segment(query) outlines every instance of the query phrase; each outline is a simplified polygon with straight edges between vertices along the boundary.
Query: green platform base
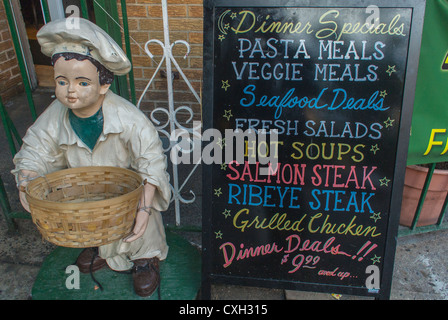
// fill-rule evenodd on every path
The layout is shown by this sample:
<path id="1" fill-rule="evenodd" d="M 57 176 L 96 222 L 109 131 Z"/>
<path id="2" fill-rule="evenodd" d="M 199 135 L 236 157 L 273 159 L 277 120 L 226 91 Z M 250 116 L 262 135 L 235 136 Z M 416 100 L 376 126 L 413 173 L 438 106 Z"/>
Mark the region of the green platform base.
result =
<path id="1" fill-rule="evenodd" d="M 151 297 L 143 298 L 134 293 L 131 274 L 118 273 L 106 268 L 100 270 L 94 273 L 95 278 L 103 288 L 103 292 L 99 289 L 89 274 L 80 274 L 80 289 L 67 289 L 66 282 L 71 274 L 65 272 L 68 265 L 73 265 L 82 249 L 77 249 L 57 247 L 45 260 L 37 277 L 32 290 L 32 300 L 158 300 L 157 289 Z M 170 248 L 167 259 L 160 263 L 161 283 L 160 290 L 162 300 L 192 300 L 196 298 L 201 284 L 201 259 L 200 252 L 183 238 L 167 230 L 167 241 Z"/>

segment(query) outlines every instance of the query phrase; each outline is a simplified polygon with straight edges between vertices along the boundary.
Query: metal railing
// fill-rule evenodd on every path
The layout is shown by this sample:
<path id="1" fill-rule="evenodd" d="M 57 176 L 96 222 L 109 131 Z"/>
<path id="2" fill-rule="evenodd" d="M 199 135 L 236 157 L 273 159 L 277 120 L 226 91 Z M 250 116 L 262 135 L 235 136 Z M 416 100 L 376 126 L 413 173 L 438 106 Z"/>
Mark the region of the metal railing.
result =
<path id="1" fill-rule="evenodd" d="M 187 124 L 193 119 L 193 110 L 187 106 L 181 106 L 176 109 L 174 105 L 173 86 L 173 65 L 178 72 L 200 105 L 201 100 L 174 57 L 172 51 L 173 47 L 178 44 L 182 44 L 186 47 L 187 51 L 184 57 L 185 59 L 190 52 L 190 47 L 189 43 L 183 40 L 177 40 L 171 44 L 169 30 L 168 6 L 166 0 L 162 0 L 163 25 L 164 35 L 164 42 L 156 39 L 149 40 L 145 45 L 145 51 L 151 60 L 153 55 L 147 46 L 153 43 L 160 45 L 163 51 L 163 57 L 143 92 L 137 104 L 138 108 L 156 76 L 164 62 L 166 67 L 166 75 L 168 94 L 168 109 L 164 108 L 157 108 L 152 111 L 150 117 L 155 124 L 158 132 L 170 140 L 170 146 L 164 150 L 168 153 L 172 149 L 171 136 L 177 129 L 182 129 L 193 135 L 197 132 L 200 132 L 200 128 L 188 128 L 180 124 L 177 117 L 179 111 L 188 113 L 189 118 L 186 122 Z M 172 202 L 174 202 L 175 215 L 175 223 L 177 228 L 181 224 L 180 207 L 180 203 L 189 204 L 193 203 L 196 199 L 194 192 L 190 190 L 191 199 L 185 199 L 181 194 L 184 187 L 198 167 L 200 162 L 196 163 L 181 186 L 178 171 L 178 165 L 172 161 L 172 166 L 173 180 L 171 186 L 173 194 Z M 192 139 L 189 150 L 183 148 L 182 153 L 191 153 L 195 148 L 194 143 L 198 141 Z M 167 116 L 167 121 L 162 122 L 157 119 L 158 112 Z"/>
<path id="2" fill-rule="evenodd" d="M 416 210 L 414 214 L 412 222 L 410 227 L 406 227 L 400 226 L 398 233 L 398 236 L 403 236 L 408 235 L 428 232 L 446 229 L 448 229 L 448 222 L 444 221 L 448 205 L 448 194 L 446 197 L 441 210 L 438 215 L 438 219 L 436 223 L 431 225 L 421 226 L 417 226 L 419 219 L 421 215 L 424 203 L 429 190 L 430 185 L 432 180 L 437 163 L 430 163 L 429 167 L 419 200 L 417 206 Z"/>
<path id="3" fill-rule="evenodd" d="M 1 98 L 0 99 L 0 115 L 5 132 L 6 137 L 8 144 L 12 157 L 18 152 L 16 146 L 22 146 L 22 140 L 18 132 L 6 110 Z M 20 211 L 13 211 L 11 207 L 5 187 L 2 179 L 0 175 L 0 207 L 2 211 L 5 218 L 7 224 L 8 230 L 12 231 L 16 230 L 16 226 L 13 220 L 19 218 L 26 219 L 30 219 L 31 217 L 29 213 Z"/>

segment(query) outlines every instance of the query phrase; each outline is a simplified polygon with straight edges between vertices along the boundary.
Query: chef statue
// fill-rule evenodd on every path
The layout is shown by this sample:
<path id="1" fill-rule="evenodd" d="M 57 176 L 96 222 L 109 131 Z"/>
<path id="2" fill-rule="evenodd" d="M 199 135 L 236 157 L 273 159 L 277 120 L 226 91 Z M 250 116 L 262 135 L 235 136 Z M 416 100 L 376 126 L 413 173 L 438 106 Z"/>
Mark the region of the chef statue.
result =
<path id="1" fill-rule="evenodd" d="M 160 284 L 159 261 L 166 258 L 168 250 L 162 218 L 160 212 L 168 209 L 171 193 L 168 175 L 166 171 L 166 158 L 163 152 L 161 141 L 155 128 L 145 115 L 132 104 L 109 90 L 114 75 L 126 75 L 132 67 L 123 51 L 112 38 L 99 27 L 87 20 L 79 18 L 79 29 L 73 29 L 73 25 L 65 20 L 59 20 L 48 23 L 38 32 L 37 37 L 43 53 L 53 59 L 56 99 L 28 130 L 23 140 L 23 146 L 14 159 L 15 168 L 13 172 L 19 187 L 24 186 L 33 178 L 66 168 L 86 166 L 112 166 L 131 169 L 140 174 L 146 182 L 131 235 L 113 243 L 94 248 L 83 249 L 76 261 L 81 272 L 96 271 L 107 266 L 116 271 L 132 270 L 135 293 L 141 296 L 150 296 Z M 20 200 L 25 209 L 30 211 L 24 192 L 20 191 Z"/>

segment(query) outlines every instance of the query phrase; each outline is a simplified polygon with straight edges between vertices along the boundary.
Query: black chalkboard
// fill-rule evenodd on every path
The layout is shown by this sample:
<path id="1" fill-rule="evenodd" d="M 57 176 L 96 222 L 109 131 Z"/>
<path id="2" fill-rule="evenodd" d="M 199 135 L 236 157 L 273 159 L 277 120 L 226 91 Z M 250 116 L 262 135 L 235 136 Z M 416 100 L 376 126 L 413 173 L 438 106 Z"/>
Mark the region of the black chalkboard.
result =
<path id="1" fill-rule="evenodd" d="M 211 281 L 259 286 L 372 296 L 378 298 L 389 298 L 390 290 L 415 82 L 424 10 L 424 1 L 292 1 L 219 1 L 205 0 L 205 13 L 203 114 L 204 118 L 204 133 L 215 138 L 203 143 L 204 174 L 203 231 L 204 264 L 203 269 L 205 293 Z"/>

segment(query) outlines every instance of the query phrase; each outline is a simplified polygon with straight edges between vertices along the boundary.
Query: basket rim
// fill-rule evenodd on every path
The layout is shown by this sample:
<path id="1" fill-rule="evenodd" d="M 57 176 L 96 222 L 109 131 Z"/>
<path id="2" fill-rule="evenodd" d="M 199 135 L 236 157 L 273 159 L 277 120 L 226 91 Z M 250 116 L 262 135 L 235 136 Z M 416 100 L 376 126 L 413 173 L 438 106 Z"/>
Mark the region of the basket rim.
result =
<path id="1" fill-rule="evenodd" d="M 71 210 L 84 209 L 87 205 L 91 208 L 102 207 L 106 205 L 111 205 L 122 202 L 128 198 L 132 198 L 136 196 L 136 193 L 141 193 L 143 186 L 143 178 L 136 172 L 126 168 L 107 166 L 90 166 L 86 167 L 80 167 L 64 169 L 53 172 L 45 175 L 46 177 L 54 175 L 59 175 L 62 173 L 74 173 L 82 171 L 83 172 L 108 171 L 114 171 L 116 172 L 121 171 L 133 176 L 140 180 L 139 186 L 134 190 L 125 194 L 112 198 L 101 200 L 87 201 L 81 202 L 69 203 Z M 67 206 L 67 203 L 40 199 L 33 196 L 28 193 L 28 187 L 31 187 L 38 183 L 46 180 L 41 176 L 29 182 L 26 188 L 26 197 L 30 205 L 36 205 L 40 206 L 44 205 L 50 209 L 60 209 L 61 206 Z"/>

